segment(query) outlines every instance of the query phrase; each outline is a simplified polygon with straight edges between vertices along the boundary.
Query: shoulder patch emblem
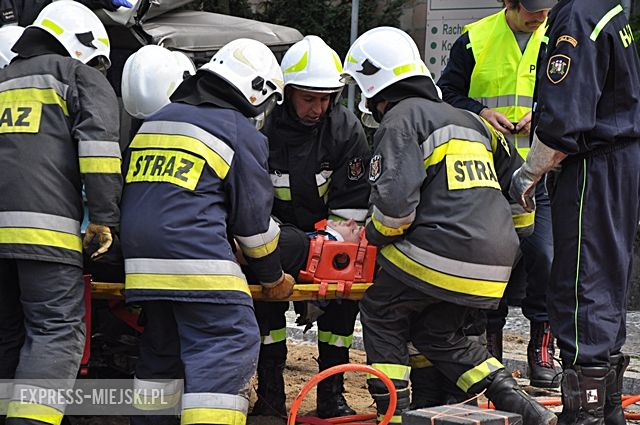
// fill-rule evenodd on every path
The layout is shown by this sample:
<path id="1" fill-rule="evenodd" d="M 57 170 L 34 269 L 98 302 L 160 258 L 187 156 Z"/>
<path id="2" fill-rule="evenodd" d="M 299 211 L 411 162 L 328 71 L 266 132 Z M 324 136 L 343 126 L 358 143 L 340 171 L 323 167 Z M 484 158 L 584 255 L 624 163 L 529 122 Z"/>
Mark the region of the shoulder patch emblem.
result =
<path id="1" fill-rule="evenodd" d="M 364 174 L 364 168 L 363 161 L 361 157 L 356 157 L 351 159 L 348 163 L 348 179 L 355 181 L 360 179 Z"/>
<path id="2" fill-rule="evenodd" d="M 552 56 L 549 60 L 547 70 L 547 76 L 550 82 L 557 84 L 564 80 L 568 74 L 570 70 L 571 62 L 571 58 L 565 55 L 559 54 Z"/>
<path id="3" fill-rule="evenodd" d="M 382 172 L 382 156 L 379 154 L 377 154 L 372 157 L 370 162 L 369 179 L 370 182 L 375 182 L 380 176 Z"/>
<path id="4" fill-rule="evenodd" d="M 578 44 L 578 42 L 574 37 L 567 35 L 563 35 L 558 38 L 556 42 L 556 46 L 563 42 L 566 42 L 570 44 L 575 48 Z"/>

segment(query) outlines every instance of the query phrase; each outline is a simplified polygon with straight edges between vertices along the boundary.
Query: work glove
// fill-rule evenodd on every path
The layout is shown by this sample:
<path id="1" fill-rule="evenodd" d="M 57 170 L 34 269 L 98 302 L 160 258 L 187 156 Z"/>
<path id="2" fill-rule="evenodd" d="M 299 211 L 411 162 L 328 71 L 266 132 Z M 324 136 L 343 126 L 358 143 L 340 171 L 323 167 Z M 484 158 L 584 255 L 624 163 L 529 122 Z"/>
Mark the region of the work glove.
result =
<path id="1" fill-rule="evenodd" d="M 117 8 L 120 7 L 130 8 L 133 6 L 129 1 L 125 0 L 110 0 L 112 1 L 112 5 Z"/>
<path id="2" fill-rule="evenodd" d="M 268 286 L 263 286 L 262 291 L 265 298 L 275 300 L 279 300 L 288 298 L 293 292 L 293 288 L 295 283 L 295 279 L 290 275 L 284 272 L 282 278 L 276 283 L 272 285 Z"/>
<path id="3" fill-rule="evenodd" d="M 113 240 L 110 228 L 107 226 L 90 223 L 86 231 L 83 242 L 83 246 L 85 250 L 89 248 L 90 243 L 96 236 L 99 245 L 98 249 L 94 252 L 90 254 L 91 259 L 95 259 L 108 251 L 112 244 Z"/>
<path id="4" fill-rule="evenodd" d="M 535 209 L 535 202 L 532 193 L 534 192 L 535 186 L 542 176 L 559 164 L 567 155 L 561 152 L 551 148 L 542 143 L 536 135 L 534 135 L 533 142 L 531 149 L 524 164 L 518 169 L 513 174 L 509 191 L 511 198 L 519 203 L 528 213 Z"/>

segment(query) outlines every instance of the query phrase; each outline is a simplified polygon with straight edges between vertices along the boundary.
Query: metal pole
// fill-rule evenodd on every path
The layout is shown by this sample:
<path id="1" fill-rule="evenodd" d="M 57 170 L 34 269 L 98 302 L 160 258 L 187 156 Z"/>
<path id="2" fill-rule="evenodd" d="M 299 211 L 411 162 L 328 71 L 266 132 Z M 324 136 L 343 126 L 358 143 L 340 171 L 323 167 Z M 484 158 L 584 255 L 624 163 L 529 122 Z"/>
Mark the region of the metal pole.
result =
<path id="1" fill-rule="evenodd" d="M 351 19 L 350 46 L 354 43 L 358 35 L 358 26 L 359 4 L 359 0 L 352 0 Z M 349 110 L 354 111 L 355 91 L 355 85 L 348 85 L 348 99 L 347 104 Z"/>

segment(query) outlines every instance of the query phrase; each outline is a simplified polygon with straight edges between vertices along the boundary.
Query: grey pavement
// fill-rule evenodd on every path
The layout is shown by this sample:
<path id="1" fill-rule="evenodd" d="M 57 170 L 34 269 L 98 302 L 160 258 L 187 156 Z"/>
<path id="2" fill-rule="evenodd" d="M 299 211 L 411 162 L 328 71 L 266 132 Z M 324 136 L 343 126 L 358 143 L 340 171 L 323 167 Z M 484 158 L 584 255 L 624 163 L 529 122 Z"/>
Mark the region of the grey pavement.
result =
<path id="1" fill-rule="evenodd" d="M 511 307 L 504 330 L 505 341 L 511 341 L 505 345 L 504 360 L 505 366 L 511 370 L 519 370 L 523 378 L 527 377 L 526 356 L 526 346 L 529 335 L 529 322 L 522 314 L 519 307 Z M 623 351 L 631 356 L 631 361 L 628 371 L 625 375 L 624 394 L 640 394 L 640 311 L 628 312 L 627 319 L 627 341 Z M 292 308 L 287 313 L 287 332 L 289 339 L 299 342 L 316 343 L 317 326 L 315 326 L 303 334 L 303 327 L 295 325 L 295 319 L 296 315 Z M 361 325 L 358 317 L 354 333 L 353 348 L 364 350 Z"/>

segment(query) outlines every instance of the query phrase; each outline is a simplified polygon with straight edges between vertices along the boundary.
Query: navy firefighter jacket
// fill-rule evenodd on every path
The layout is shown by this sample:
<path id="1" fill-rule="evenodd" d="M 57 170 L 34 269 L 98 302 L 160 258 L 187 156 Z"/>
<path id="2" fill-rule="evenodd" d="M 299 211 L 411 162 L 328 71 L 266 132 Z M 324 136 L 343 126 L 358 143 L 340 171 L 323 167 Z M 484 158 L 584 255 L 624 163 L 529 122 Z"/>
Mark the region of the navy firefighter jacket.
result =
<path id="1" fill-rule="evenodd" d="M 282 275 L 278 249 L 279 227 L 270 217 L 273 199 L 273 192 L 267 166 L 268 147 L 266 139 L 239 111 L 207 105 L 196 106 L 183 103 L 171 103 L 145 121 L 126 151 L 124 164 L 125 186 L 123 195 L 121 237 L 125 264 L 127 301 L 154 300 L 172 300 L 253 305 L 246 280 L 237 263 L 229 239 L 230 235 L 237 241 L 258 280 L 264 284 L 275 283 Z"/>
<path id="2" fill-rule="evenodd" d="M 633 34 L 619 1 L 609 0 L 561 0 L 550 13 L 547 45 L 541 48 L 539 57 L 534 118 L 534 130 L 542 142 L 552 148 L 568 154 L 578 154 L 608 147 L 613 143 L 637 141 L 640 137 L 640 67 Z"/>

